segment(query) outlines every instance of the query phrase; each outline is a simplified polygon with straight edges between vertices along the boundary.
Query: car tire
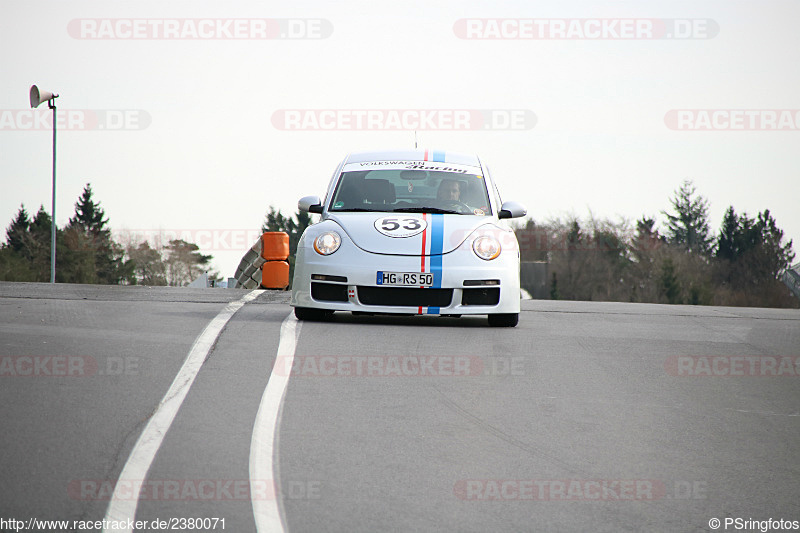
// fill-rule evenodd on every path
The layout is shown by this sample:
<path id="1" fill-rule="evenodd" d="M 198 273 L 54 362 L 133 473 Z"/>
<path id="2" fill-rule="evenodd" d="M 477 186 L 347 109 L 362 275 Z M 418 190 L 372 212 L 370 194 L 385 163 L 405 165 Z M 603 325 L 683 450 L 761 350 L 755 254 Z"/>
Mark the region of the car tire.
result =
<path id="1" fill-rule="evenodd" d="M 517 326 L 519 317 L 519 313 L 509 313 L 505 314 L 488 314 L 488 322 L 491 327 L 513 327 Z"/>
<path id="2" fill-rule="evenodd" d="M 300 307 L 295 307 L 294 310 L 295 317 L 299 320 L 312 321 L 322 321 L 330 319 L 334 312 L 329 310 Z"/>

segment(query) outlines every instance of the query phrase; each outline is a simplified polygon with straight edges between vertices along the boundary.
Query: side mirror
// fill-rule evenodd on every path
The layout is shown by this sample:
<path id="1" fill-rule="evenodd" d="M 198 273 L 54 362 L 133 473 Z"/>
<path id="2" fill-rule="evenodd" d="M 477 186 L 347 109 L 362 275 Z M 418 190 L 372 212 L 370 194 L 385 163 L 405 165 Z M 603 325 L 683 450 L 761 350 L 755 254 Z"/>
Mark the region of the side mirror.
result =
<path id="1" fill-rule="evenodd" d="M 503 203 L 498 213 L 498 219 L 511 218 L 515 218 L 524 217 L 527 213 L 526 208 L 521 204 L 517 202 L 512 201 L 508 201 Z"/>
<path id="2" fill-rule="evenodd" d="M 321 199 L 317 196 L 308 196 L 301 198 L 298 202 L 298 209 L 303 212 L 316 213 L 322 213 L 323 209 L 322 203 Z"/>

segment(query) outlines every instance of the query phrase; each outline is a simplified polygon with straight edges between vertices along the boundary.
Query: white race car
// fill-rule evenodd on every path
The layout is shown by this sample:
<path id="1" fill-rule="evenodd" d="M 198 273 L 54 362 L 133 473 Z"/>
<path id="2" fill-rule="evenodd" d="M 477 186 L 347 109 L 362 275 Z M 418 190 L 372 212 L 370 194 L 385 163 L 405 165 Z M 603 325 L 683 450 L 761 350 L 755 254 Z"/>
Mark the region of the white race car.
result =
<path id="1" fill-rule="evenodd" d="M 520 264 L 518 243 L 513 232 L 505 220 L 526 215 L 525 207 L 515 202 L 501 203 L 499 193 L 491 178 L 489 170 L 477 156 L 430 150 L 350 153 L 338 166 L 330 182 L 324 202 L 317 196 L 303 197 L 298 204 L 300 211 L 321 214 L 321 220 L 307 228 L 300 239 L 296 255 L 291 301 L 298 319 L 319 320 L 329 317 L 337 310 L 357 313 L 426 314 L 447 316 L 488 315 L 489 325 L 511 327 L 517 326 L 520 307 Z"/>

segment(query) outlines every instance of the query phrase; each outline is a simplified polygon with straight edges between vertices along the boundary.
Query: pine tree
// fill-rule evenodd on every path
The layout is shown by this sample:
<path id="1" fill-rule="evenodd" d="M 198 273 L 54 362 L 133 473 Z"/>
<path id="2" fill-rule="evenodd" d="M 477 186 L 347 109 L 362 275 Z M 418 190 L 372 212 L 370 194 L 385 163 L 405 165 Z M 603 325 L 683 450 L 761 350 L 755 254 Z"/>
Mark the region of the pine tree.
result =
<path id="1" fill-rule="evenodd" d="M 75 216 L 69 219 L 68 227 L 73 227 L 80 226 L 83 230 L 96 236 L 110 235 L 110 231 L 105 227 L 109 220 L 105 218 L 105 213 L 99 203 L 95 203 L 93 199 L 93 192 L 90 184 L 87 183 L 83 190 L 82 194 L 75 205 Z"/>
<path id="2" fill-rule="evenodd" d="M 674 214 L 662 212 L 667 218 L 667 236 L 670 243 L 680 246 L 690 253 L 709 254 L 712 246 L 713 240 L 711 236 L 708 221 L 708 202 L 703 196 L 695 196 L 696 190 L 690 180 L 685 180 L 680 189 L 676 191 L 675 196 L 671 201 L 674 210 Z"/>
<path id="3" fill-rule="evenodd" d="M 262 232 L 277 232 L 284 231 L 288 233 L 288 229 L 293 229 L 294 224 L 292 223 L 291 218 L 288 218 L 283 215 L 280 210 L 276 210 L 274 206 L 270 206 L 261 229 Z"/>
<path id="4" fill-rule="evenodd" d="M 31 219 L 22 205 L 11 224 L 7 229 L 7 241 L 2 248 L 3 256 L 0 279 L 11 281 L 32 281 L 45 282 L 50 280 L 51 246 L 51 218 L 41 205 L 35 216 Z M 63 237 L 57 228 L 57 240 Z"/>
<path id="5" fill-rule="evenodd" d="M 31 268 L 31 263 L 33 251 L 33 242 L 30 232 L 31 220 L 23 204 L 19 210 L 6 231 L 6 242 L 0 249 L 0 280 L 9 281 L 39 281 Z"/>
<path id="6" fill-rule="evenodd" d="M 758 214 L 756 219 L 749 218 L 746 213 L 740 216 L 736 215 L 731 206 L 726 212 L 717 242 L 716 256 L 720 261 L 718 268 L 723 282 L 731 284 L 736 288 L 745 290 L 766 285 L 777 279 L 781 272 L 789 266 L 794 257 L 791 239 L 787 244 L 782 243 L 784 234 L 768 210 Z"/>
<path id="7" fill-rule="evenodd" d="M 37 281 L 50 281 L 52 220 L 50 215 L 45 211 L 43 206 L 40 206 L 29 227 L 30 245 L 30 254 L 31 268 Z M 57 265 L 60 260 L 57 253 Z"/>
<path id="8" fill-rule="evenodd" d="M 652 237 L 656 232 L 655 227 L 655 219 L 644 216 L 637 221 L 636 234 L 637 232 L 637 238 L 641 239 L 648 238 Z"/>
<path id="9" fill-rule="evenodd" d="M 680 298 L 680 294 L 681 290 L 674 262 L 671 257 L 667 257 L 662 264 L 661 268 L 660 285 L 660 292 L 669 304 L 676 304 L 681 303 Z"/>
<path id="10" fill-rule="evenodd" d="M 778 279 L 781 272 L 789 267 L 795 255 L 792 251 L 792 239 L 786 245 L 782 244 L 784 233 L 777 225 L 769 210 L 765 210 L 757 216 L 752 232 L 755 237 L 755 243 L 751 244 L 750 257 L 746 257 L 750 262 L 750 269 L 753 280 L 761 284 Z"/>
<path id="11" fill-rule="evenodd" d="M 23 205 L 21 205 L 19 211 L 9 227 L 7 228 L 6 235 L 7 236 L 6 245 L 17 253 L 22 253 L 28 245 L 28 234 L 31 223 L 30 218 Z"/>
<path id="12" fill-rule="evenodd" d="M 99 203 L 94 201 L 91 185 L 87 184 L 75 205 L 75 215 L 70 219 L 66 228 L 66 240 L 72 262 L 72 270 L 69 275 L 70 281 L 77 283 L 117 284 L 132 275 L 133 264 L 123 261 L 123 249 L 119 244 L 113 241 L 105 213 Z"/>
<path id="13" fill-rule="evenodd" d="M 739 219 L 734 210 L 733 206 L 730 206 L 724 215 L 722 227 L 718 236 L 715 256 L 720 259 L 731 261 L 735 260 L 739 254 L 740 243 L 739 228 Z"/>

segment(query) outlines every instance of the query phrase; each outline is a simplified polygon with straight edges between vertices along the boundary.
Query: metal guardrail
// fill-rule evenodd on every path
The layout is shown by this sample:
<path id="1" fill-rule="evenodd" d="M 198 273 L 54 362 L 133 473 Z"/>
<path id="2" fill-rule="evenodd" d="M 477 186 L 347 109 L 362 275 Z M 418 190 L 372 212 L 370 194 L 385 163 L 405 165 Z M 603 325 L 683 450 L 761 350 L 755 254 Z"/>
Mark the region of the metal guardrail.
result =
<path id="1" fill-rule="evenodd" d="M 800 298 L 800 263 L 788 269 L 782 274 L 781 279 L 787 287 L 791 290 L 795 297 Z"/>

